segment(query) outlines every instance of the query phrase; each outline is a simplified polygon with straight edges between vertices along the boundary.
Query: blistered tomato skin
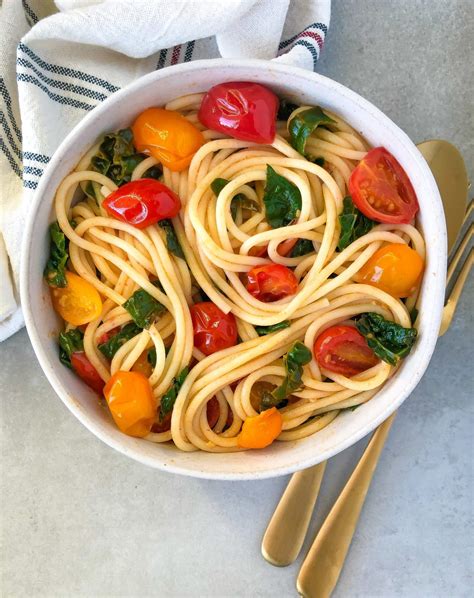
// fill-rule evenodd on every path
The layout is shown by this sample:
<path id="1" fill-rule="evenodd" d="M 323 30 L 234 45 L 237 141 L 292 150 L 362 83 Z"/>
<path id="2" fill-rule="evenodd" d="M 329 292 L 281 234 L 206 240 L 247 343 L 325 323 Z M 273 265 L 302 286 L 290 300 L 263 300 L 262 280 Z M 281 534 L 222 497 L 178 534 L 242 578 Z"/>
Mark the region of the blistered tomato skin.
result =
<path id="1" fill-rule="evenodd" d="M 279 104 L 277 96 L 271 91 L 258 83 L 246 82 L 229 82 L 214 86 L 206 93 L 202 101 L 198 116 L 201 123 L 210 129 L 224 133 L 237 139 L 264 144 L 269 144 L 274 141 L 276 126 L 276 116 Z"/>
<path id="2" fill-rule="evenodd" d="M 349 191 L 355 205 L 367 217 L 378 222 L 391 224 L 408 223 L 415 217 L 419 209 L 418 201 L 409 177 L 394 156 L 383 147 L 378 147 L 369 151 L 352 172 L 349 181 Z"/>
<path id="3" fill-rule="evenodd" d="M 217 306 L 211 302 L 203 302 L 192 305 L 190 309 L 194 333 L 194 346 L 207 356 L 219 351 L 233 346 L 237 344 L 237 325 L 234 315 L 230 313 L 226 314 Z"/>
<path id="4" fill-rule="evenodd" d="M 205 142 L 204 136 L 195 126 L 179 113 L 161 108 L 149 108 L 140 114 L 132 125 L 135 146 L 137 151 L 147 153 L 155 158 L 162 164 L 171 170 L 179 172 L 188 167 L 195 153 Z"/>
<path id="5" fill-rule="evenodd" d="M 371 285 L 380 289 L 397 298 L 409 297 L 416 289 L 420 281 L 424 266 L 424 262 L 419 254 L 405 244 L 389 244 L 379 249 L 366 263 L 357 274 L 355 278 L 357 282 Z"/>
<path id="6" fill-rule="evenodd" d="M 238 447 L 252 449 L 260 449 L 268 446 L 278 437 L 282 430 L 283 420 L 279 411 L 274 407 L 262 412 L 257 416 L 247 418 L 244 422 L 240 433 L 237 438 Z"/>
<path id="7" fill-rule="evenodd" d="M 65 321 L 75 326 L 80 326 L 88 323 L 99 317 L 102 311 L 102 300 L 97 290 L 87 281 L 76 274 L 66 270 L 67 287 L 50 287 L 52 302 L 55 310 Z"/>
<path id="8" fill-rule="evenodd" d="M 153 179 L 144 179 L 128 182 L 108 195 L 101 204 L 110 215 L 139 229 L 143 229 L 164 219 L 174 218 L 179 213 L 181 206 L 180 198 L 170 189 L 165 185 Z"/>
<path id="9" fill-rule="evenodd" d="M 267 265 L 257 266 L 251 269 L 247 274 L 247 280 L 246 289 L 255 298 L 263 302 L 272 302 L 286 297 L 296 293 L 298 286 L 298 282 L 292 270 L 281 264 L 269 264 Z"/>
<path id="10" fill-rule="evenodd" d="M 156 415 L 156 405 L 151 386 L 147 377 L 141 373 L 130 371 L 117 371 L 110 379 L 105 386 L 103 392 L 112 416 L 118 428 L 127 435 L 135 437 L 144 437 L 151 431 Z"/>

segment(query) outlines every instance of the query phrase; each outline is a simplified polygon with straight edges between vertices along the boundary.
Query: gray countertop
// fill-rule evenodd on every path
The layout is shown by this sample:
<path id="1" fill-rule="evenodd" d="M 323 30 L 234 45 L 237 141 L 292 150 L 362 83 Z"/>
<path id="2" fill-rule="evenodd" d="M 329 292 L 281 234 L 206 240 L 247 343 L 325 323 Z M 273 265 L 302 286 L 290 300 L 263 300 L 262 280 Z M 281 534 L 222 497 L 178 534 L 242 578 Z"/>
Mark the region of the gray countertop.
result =
<path id="1" fill-rule="evenodd" d="M 0 346 L 2 368 L 0 383 L 2 427 L 2 578 L 0 593 L 5 596 L 52 596 L 275 597 L 296 597 L 295 580 L 301 559 L 283 570 L 271 567 L 260 556 L 261 534 L 288 478 L 281 478 L 259 482 L 212 482 L 164 474 L 134 462 L 108 448 L 86 430 L 64 407 L 42 374 L 24 329 Z M 472 594 L 472 438 L 472 318 L 474 287 L 470 279 L 450 331 L 440 340 L 426 376 L 400 410 L 380 461 L 335 597 L 466 597 Z M 417 141 L 434 137 L 448 138 L 462 150 L 473 181 L 473 132 L 472 125 L 474 0 L 333 0 L 332 21 L 319 71 L 347 85 L 373 102 Z M 330 507 L 366 442 L 362 442 L 330 461 L 309 537 Z"/>

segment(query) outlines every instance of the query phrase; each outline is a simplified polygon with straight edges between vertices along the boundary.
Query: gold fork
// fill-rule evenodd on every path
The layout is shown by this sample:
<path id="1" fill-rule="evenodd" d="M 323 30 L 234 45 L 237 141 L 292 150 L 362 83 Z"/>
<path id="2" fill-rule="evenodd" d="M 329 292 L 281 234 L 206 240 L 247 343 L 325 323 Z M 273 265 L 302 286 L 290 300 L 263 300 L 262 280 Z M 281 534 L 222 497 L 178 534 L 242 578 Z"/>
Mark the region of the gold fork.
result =
<path id="1" fill-rule="evenodd" d="M 294 473 L 270 521 L 262 541 L 262 555 L 271 563 L 278 566 L 288 565 L 296 559 L 303 543 L 325 469 L 326 461 L 306 470 Z M 457 149 L 448 142 L 441 140 L 432 140 L 421 143 L 417 146 L 429 164 L 437 183 L 443 202 L 446 217 L 448 233 L 448 248 L 451 249 L 463 225 L 462 215 L 465 208 L 468 185 L 467 175 L 463 161 Z M 452 318 L 465 281 L 472 263 L 472 252 L 461 271 L 443 312 L 440 334 L 444 333 Z M 449 283 L 472 233 L 472 226 L 452 259 L 448 274 Z M 393 417 L 379 428 L 376 446 L 381 451 L 392 421 Z M 468 219 L 472 209 L 472 202 L 464 220 Z M 375 447 L 370 454 L 375 455 Z"/>

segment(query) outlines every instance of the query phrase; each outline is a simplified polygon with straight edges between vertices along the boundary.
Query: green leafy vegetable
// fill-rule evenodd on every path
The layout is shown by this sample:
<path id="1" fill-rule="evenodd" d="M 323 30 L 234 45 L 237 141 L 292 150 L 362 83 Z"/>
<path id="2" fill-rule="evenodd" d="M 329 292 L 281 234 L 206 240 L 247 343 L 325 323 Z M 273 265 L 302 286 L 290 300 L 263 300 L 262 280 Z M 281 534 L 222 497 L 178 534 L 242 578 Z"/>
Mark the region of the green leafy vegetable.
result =
<path id="1" fill-rule="evenodd" d="M 60 228 L 57 221 L 50 225 L 49 229 L 50 237 L 50 255 L 44 271 L 44 276 L 48 285 L 55 287 L 67 287 L 67 282 L 65 274 L 68 257 L 68 240 Z"/>
<path id="2" fill-rule="evenodd" d="M 104 343 L 97 346 L 104 356 L 111 360 L 119 349 L 129 340 L 141 333 L 141 329 L 134 323 L 127 323 L 123 328 Z"/>
<path id="3" fill-rule="evenodd" d="M 258 203 L 253 200 L 248 198 L 244 194 L 240 193 L 233 197 L 231 204 L 231 213 L 234 220 L 236 216 L 238 207 L 252 211 L 260 212 L 260 207 Z M 222 190 L 229 182 L 227 179 L 220 178 L 216 178 L 211 184 L 211 189 L 217 197 Z"/>
<path id="4" fill-rule="evenodd" d="M 91 159 L 90 168 L 109 177 L 119 186 L 126 182 L 130 182 L 132 173 L 135 168 L 145 157 L 144 155 L 136 152 L 133 143 L 133 134 L 131 128 L 119 130 L 117 133 L 112 133 L 105 135 L 96 154 Z"/>
<path id="5" fill-rule="evenodd" d="M 316 106 L 300 112 L 289 121 L 290 143 L 300 154 L 305 155 L 305 148 L 307 139 L 315 130 L 320 125 L 325 125 L 335 123 L 335 121 L 325 114 L 319 106 Z"/>
<path id="6" fill-rule="evenodd" d="M 69 368 L 72 369 L 71 360 L 71 356 L 73 353 L 83 351 L 83 332 L 79 329 L 72 329 L 68 331 L 60 333 L 58 338 L 59 344 L 59 353 L 60 361 Z"/>
<path id="7" fill-rule="evenodd" d="M 156 349 L 157 348 L 153 347 L 148 350 L 147 355 L 147 360 L 150 365 L 155 369 L 157 357 Z"/>
<path id="8" fill-rule="evenodd" d="M 324 167 L 325 163 L 325 161 L 323 157 L 317 157 L 311 160 L 314 164 L 315 164 L 321 167 Z"/>
<path id="9" fill-rule="evenodd" d="M 189 368 L 185 367 L 174 380 L 167 392 L 162 396 L 160 404 L 160 420 L 162 421 L 166 415 L 170 413 L 173 409 L 176 399 L 180 389 L 186 378 L 189 372 Z"/>
<path id="10" fill-rule="evenodd" d="M 290 257 L 298 257 L 306 255 L 310 253 L 314 252 L 314 246 L 311 240 L 305 239 L 299 239 L 295 245 L 290 253 Z"/>
<path id="11" fill-rule="evenodd" d="M 147 292 L 143 289 L 139 289 L 122 305 L 130 314 L 135 323 L 138 327 L 148 329 L 159 315 L 166 310 L 164 306 Z M 159 286 L 158 280 L 155 284 L 155 286 Z"/>
<path id="12" fill-rule="evenodd" d="M 292 393 L 300 388 L 302 379 L 303 370 L 303 366 L 311 362 L 312 356 L 311 352 L 302 342 L 295 342 L 283 359 L 286 372 L 286 376 L 281 385 L 277 387 L 271 392 L 264 392 L 261 401 L 261 410 L 265 410 L 278 405 Z"/>
<path id="13" fill-rule="evenodd" d="M 267 174 L 266 185 L 263 199 L 266 210 L 266 219 L 272 228 L 277 228 L 288 225 L 297 218 L 302 205 L 301 194 L 298 187 L 282 176 L 277 173 L 270 165 L 267 165 Z"/>
<path id="14" fill-rule="evenodd" d="M 281 322 L 273 325 L 267 326 L 255 326 L 255 329 L 259 336 L 263 336 L 275 332 L 288 328 L 290 325 L 290 323 L 287 319 Z"/>
<path id="15" fill-rule="evenodd" d="M 413 325 L 419 315 L 419 311 L 415 306 L 410 313 L 411 324 L 412 323 Z"/>
<path id="16" fill-rule="evenodd" d="M 168 250 L 176 256 L 182 259 L 185 259 L 185 257 L 177 236 L 172 223 L 171 219 L 165 219 L 158 222 L 158 224 L 164 231 L 166 235 L 166 241 Z"/>
<path id="17" fill-rule="evenodd" d="M 343 201 L 343 210 L 339 217 L 341 232 L 338 244 L 338 249 L 341 251 L 347 247 L 353 242 L 370 231 L 377 223 L 362 214 L 354 204 L 350 196 L 346 196 Z"/>
<path id="18" fill-rule="evenodd" d="M 409 354 L 414 344 L 417 337 L 417 330 L 414 328 L 405 328 L 395 322 L 387 320 L 377 313 L 369 312 L 362 315 L 356 322 L 357 329 L 361 332 L 366 339 L 369 346 L 379 358 L 391 365 L 396 366 L 402 358 Z"/>
<path id="19" fill-rule="evenodd" d="M 277 120 L 282 120 L 287 121 L 293 111 L 299 107 L 297 104 L 292 103 L 286 99 L 282 99 L 280 102 L 278 111 L 277 116 Z"/>

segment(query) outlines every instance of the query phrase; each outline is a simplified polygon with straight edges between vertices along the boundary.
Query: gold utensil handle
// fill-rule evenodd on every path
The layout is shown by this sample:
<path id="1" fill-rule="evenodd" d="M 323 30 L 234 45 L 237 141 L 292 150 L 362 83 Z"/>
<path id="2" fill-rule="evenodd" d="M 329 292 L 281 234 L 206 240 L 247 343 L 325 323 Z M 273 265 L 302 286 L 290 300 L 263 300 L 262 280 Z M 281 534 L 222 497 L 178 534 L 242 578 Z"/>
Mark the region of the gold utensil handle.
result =
<path id="1" fill-rule="evenodd" d="M 285 566 L 291 564 L 297 557 L 303 544 L 320 487 L 326 465 L 326 461 L 317 465 L 298 472 L 293 475 L 285 490 L 269 523 L 263 538 L 261 549 L 263 557 L 272 564 L 278 566 Z"/>
<path id="2" fill-rule="evenodd" d="M 362 507 L 388 433 L 396 414 L 394 413 L 375 431 L 360 460 L 322 526 L 304 561 L 297 579 L 297 591 L 306 598 L 325 598 L 330 596 L 336 584 L 355 530 L 359 516 Z"/>

